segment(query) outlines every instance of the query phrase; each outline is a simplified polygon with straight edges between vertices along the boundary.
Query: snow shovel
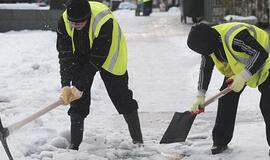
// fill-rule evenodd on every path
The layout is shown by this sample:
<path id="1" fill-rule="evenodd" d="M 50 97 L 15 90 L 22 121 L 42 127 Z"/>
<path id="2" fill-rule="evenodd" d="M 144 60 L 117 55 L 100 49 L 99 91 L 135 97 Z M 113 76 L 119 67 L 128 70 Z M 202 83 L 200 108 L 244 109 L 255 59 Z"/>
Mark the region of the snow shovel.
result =
<path id="1" fill-rule="evenodd" d="M 225 95 L 231 91 L 232 90 L 228 87 L 226 88 L 217 94 L 207 100 L 200 106 L 200 110 L 198 113 L 194 114 L 189 111 L 186 111 L 182 113 L 178 112 L 175 112 L 173 117 L 169 125 L 162 138 L 160 142 L 160 144 L 164 143 L 168 143 L 183 142 L 185 141 L 197 114 L 203 112 L 205 107 L 219 98 Z"/>
<path id="2" fill-rule="evenodd" d="M 0 120 L 0 139 L 2 144 L 9 159 L 9 160 L 13 160 L 13 158 L 10 151 L 6 140 L 8 136 L 12 134 L 15 131 L 19 129 L 25 125 L 36 119 L 53 109 L 63 104 L 63 101 L 59 99 L 59 100 L 53 103 L 41 110 L 24 119 L 21 121 L 15 123 L 5 128 L 5 126 L 4 128 L 1 121 L 1 117 Z"/>

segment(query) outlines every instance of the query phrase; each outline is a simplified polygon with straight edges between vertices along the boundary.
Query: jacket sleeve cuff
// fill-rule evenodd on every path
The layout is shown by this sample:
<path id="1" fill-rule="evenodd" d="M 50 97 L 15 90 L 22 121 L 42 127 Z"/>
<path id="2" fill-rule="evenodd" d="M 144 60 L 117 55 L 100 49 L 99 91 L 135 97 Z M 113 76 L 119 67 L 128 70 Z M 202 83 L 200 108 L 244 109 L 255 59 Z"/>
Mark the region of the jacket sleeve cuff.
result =
<path id="1" fill-rule="evenodd" d="M 61 83 L 62 87 L 62 88 L 66 86 L 70 86 L 70 82 L 63 82 Z"/>
<path id="2" fill-rule="evenodd" d="M 246 81 L 252 76 L 251 72 L 249 72 L 249 71 L 245 69 L 240 73 L 241 75 Z"/>
<path id="3" fill-rule="evenodd" d="M 197 95 L 197 97 L 201 96 L 205 97 L 206 91 L 207 90 L 198 90 Z"/>
<path id="4" fill-rule="evenodd" d="M 73 84 L 73 86 L 74 86 L 80 91 L 84 91 L 84 88 L 82 84 L 78 83 L 77 84 Z"/>

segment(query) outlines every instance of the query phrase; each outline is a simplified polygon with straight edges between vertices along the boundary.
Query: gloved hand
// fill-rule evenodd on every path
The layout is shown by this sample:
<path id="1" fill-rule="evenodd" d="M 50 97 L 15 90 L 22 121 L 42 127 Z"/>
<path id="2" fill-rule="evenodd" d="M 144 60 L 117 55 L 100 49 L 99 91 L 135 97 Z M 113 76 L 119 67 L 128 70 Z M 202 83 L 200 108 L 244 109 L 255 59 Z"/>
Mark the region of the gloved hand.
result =
<path id="1" fill-rule="evenodd" d="M 244 87 L 247 80 L 243 77 L 245 76 L 242 76 L 241 72 L 240 74 L 234 75 L 230 77 L 227 81 L 230 80 L 232 80 L 231 84 L 229 84 L 229 88 L 235 92 L 240 92 L 243 88 Z"/>
<path id="2" fill-rule="evenodd" d="M 81 98 L 81 97 L 83 93 L 74 86 L 70 87 L 68 86 L 66 86 L 62 88 L 60 96 L 60 99 L 62 99 L 64 103 L 64 105 L 68 105 L 69 104 L 73 101 L 78 99 Z"/>
<path id="3" fill-rule="evenodd" d="M 203 104 L 205 101 L 205 96 L 197 96 L 196 100 L 193 104 L 191 108 L 191 112 L 194 114 L 200 113 L 200 109 L 199 106 Z"/>

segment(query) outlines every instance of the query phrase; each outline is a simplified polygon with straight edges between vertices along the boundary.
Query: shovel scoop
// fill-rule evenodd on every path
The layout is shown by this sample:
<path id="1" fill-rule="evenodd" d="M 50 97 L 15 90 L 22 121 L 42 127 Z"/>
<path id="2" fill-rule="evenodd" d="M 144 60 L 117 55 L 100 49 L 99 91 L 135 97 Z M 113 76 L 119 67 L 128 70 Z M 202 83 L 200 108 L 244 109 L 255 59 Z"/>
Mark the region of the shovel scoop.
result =
<path id="1" fill-rule="evenodd" d="M 200 110 L 199 112 L 194 114 L 189 111 L 186 111 L 182 113 L 180 112 L 175 112 L 173 117 L 170 123 L 161 140 L 160 143 L 169 143 L 184 142 L 186 139 L 194 121 L 197 115 L 198 114 L 204 111 L 204 107 L 213 102 L 217 99 L 223 96 L 231 91 L 232 90 L 228 87 L 226 88 L 217 94 L 207 100 L 200 106 Z"/>

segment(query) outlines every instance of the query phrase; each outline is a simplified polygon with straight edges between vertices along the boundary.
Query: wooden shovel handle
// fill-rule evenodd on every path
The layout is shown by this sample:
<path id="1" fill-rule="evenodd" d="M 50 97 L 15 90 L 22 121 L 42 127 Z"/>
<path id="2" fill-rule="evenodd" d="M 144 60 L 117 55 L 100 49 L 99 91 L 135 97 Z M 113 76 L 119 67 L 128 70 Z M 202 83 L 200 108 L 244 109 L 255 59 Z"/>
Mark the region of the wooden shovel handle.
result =
<path id="1" fill-rule="evenodd" d="M 46 113 L 59 106 L 63 104 L 63 101 L 60 99 L 42 109 L 26 118 L 18 122 L 13 124 L 8 127 L 7 128 L 9 132 L 9 135 L 15 131 L 16 130 L 17 130 L 25 125 L 30 122 L 38 118 Z"/>
<path id="2" fill-rule="evenodd" d="M 211 97 L 207 100 L 201 105 L 200 104 L 200 108 L 204 108 L 208 105 L 220 98 L 222 97 L 231 91 L 232 90 L 228 87 L 226 88 L 225 89 L 221 91 L 217 94 Z"/>
<path id="3" fill-rule="evenodd" d="M 200 114 L 198 113 L 204 112 L 204 108 L 208 105 L 220 98 L 222 97 L 231 91 L 232 90 L 228 87 L 224 89 L 217 94 L 211 97 L 198 107 L 200 108 L 198 112 L 194 113 L 196 114 Z"/>

